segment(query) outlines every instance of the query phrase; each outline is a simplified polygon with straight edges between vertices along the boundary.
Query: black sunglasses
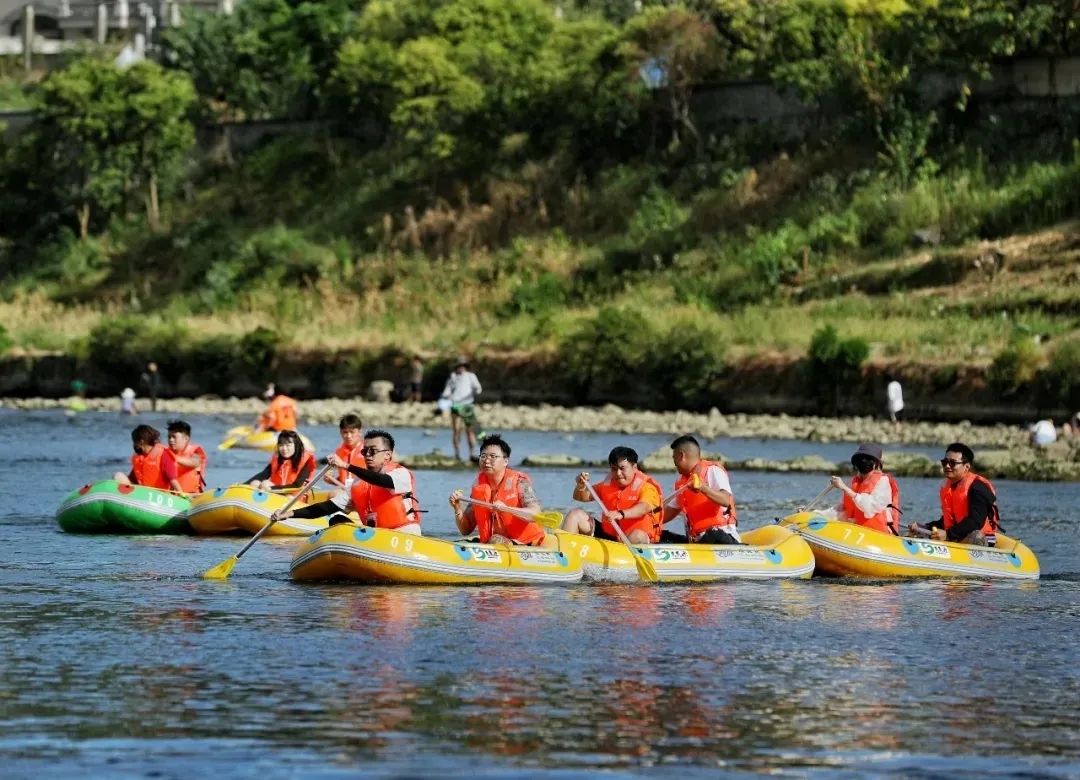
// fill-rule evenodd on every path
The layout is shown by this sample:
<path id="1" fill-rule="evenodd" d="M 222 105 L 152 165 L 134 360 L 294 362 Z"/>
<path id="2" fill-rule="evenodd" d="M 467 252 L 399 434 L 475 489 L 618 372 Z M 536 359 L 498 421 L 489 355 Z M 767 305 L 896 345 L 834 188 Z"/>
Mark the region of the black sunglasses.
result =
<path id="1" fill-rule="evenodd" d="M 943 458 L 939 461 L 943 467 L 959 467 L 966 464 L 963 460 L 955 460 L 947 458 Z"/>
<path id="2" fill-rule="evenodd" d="M 365 447 L 360 450 L 362 455 L 370 457 L 383 452 L 391 452 L 387 449 L 379 449 L 375 447 Z"/>

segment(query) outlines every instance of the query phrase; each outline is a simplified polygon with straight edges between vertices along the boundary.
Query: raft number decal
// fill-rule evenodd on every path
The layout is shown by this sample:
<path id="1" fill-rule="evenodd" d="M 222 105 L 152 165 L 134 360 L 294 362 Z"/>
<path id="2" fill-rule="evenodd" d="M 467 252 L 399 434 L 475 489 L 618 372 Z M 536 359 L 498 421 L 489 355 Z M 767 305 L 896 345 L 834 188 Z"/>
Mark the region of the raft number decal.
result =
<path id="1" fill-rule="evenodd" d="M 411 552 L 413 547 L 414 539 L 405 539 L 404 544 L 404 552 Z M 390 546 L 395 549 L 398 547 L 401 540 L 400 536 L 393 536 L 390 542 Z"/>
<path id="2" fill-rule="evenodd" d="M 865 535 L 863 532 L 859 532 L 858 537 L 853 544 L 859 545 L 864 541 Z M 854 529 L 846 529 L 843 537 L 842 541 L 847 541 Z"/>
<path id="3" fill-rule="evenodd" d="M 170 508 L 174 507 L 173 498 L 171 495 L 167 495 L 151 491 L 148 495 L 148 503 L 158 506 L 166 506 Z"/>
<path id="4" fill-rule="evenodd" d="M 661 548 L 652 550 L 653 556 L 657 563 L 689 563 L 691 559 L 689 551 L 682 549 L 666 549 Z"/>

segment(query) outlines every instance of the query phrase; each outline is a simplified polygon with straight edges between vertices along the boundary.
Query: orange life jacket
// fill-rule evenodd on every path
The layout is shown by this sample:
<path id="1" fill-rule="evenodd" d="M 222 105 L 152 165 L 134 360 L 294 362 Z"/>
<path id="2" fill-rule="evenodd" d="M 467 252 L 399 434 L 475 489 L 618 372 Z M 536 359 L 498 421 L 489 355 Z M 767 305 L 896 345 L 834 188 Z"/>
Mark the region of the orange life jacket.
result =
<path id="1" fill-rule="evenodd" d="M 713 528 L 722 528 L 737 524 L 737 513 L 733 499 L 731 508 L 722 507 L 712 501 L 702 493 L 686 490 L 678 496 L 681 508 L 687 519 L 690 539 L 696 538 Z M 702 459 L 689 475 L 680 475 L 675 482 L 675 491 L 679 489 L 689 482 L 692 475 L 697 474 L 702 483 L 706 482 L 705 476 L 710 467 L 715 466 L 727 473 L 720 464 Z"/>
<path id="2" fill-rule="evenodd" d="M 276 452 L 272 455 L 270 463 L 270 482 L 276 487 L 285 487 L 293 484 L 307 465 L 309 464 L 313 473 L 316 466 L 314 456 L 306 450 L 298 465 L 294 467 L 291 458 L 283 458 Z"/>
<path id="3" fill-rule="evenodd" d="M 409 493 L 398 494 L 389 489 L 377 486 L 358 480 L 350 486 L 350 496 L 354 509 L 365 524 L 379 528 L 394 529 L 411 524 L 419 524 L 421 520 L 419 506 L 416 499 L 415 480 L 413 473 L 406 468 L 410 481 Z M 405 468 L 390 460 L 383 468 L 383 473 L 388 474 L 398 468 Z"/>
<path id="4" fill-rule="evenodd" d="M 853 477 L 851 487 L 858 494 L 871 494 L 882 478 L 888 479 L 891 492 L 889 506 L 874 516 L 867 518 L 857 506 L 852 498 L 844 494 L 842 504 L 847 519 L 852 523 L 886 533 L 898 535 L 900 507 L 899 490 L 898 485 L 891 476 L 879 471 L 873 471 L 866 475 L 857 475 Z"/>
<path id="5" fill-rule="evenodd" d="M 298 409 L 295 401 L 287 396 L 283 395 L 276 395 L 271 401 L 268 408 L 262 415 L 260 419 L 260 426 L 267 429 L 277 431 L 296 430 Z"/>
<path id="6" fill-rule="evenodd" d="M 545 537 L 545 531 L 538 523 L 503 512 L 496 512 L 480 506 L 472 506 L 480 542 L 487 543 L 495 533 L 523 545 L 539 545 Z M 501 482 L 496 486 L 492 485 L 492 481 L 484 472 L 478 475 L 471 489 L 471 498 L 489 503 L 501 502 L 510 507 L 520 508 L 524 506 L 519 488 L 522 481 L 532 482 L 526 474 L 507 468 Z"/>
<path id="7" fill-rule="evenodd" d="M 205 470 L 207 462 L 207 457 L 202 447 L 189 443 L 180 453 L 174 453 L 174 457 L 181 458 L 199 457 L 200 465 L 196 467 L 190 467 L 184 466 L 177 462 L 177 479 L 183 491 L 187 493 L 201 493 L 205 487 Z"/>
<path id="8" fill-rule="evenodd" d="M 335 454 L 350 465 L 354 465 L 366 468 L 366 463 L 361 454 L 363 444 L 362 442 L 353 448 L 343 443 L 335 450 Z M 338 469 L 338 480 L 343 483 L 348 481 L 354 479 L 353 475 L 346 469 Z"/>
<path id="9" fill-rule="evenodd" d="M 171 486 L 162 471 L 162 460 L 168 451 L 166 447 L 160 443 L 155 444 L 152 450 L 147 455 L 135 454 L 131 457 L 132 470 L 137 484 L 147 487 L 165 490 L 170 490 Z"/>
<path id="10" fill-rule="evenodd" d="M 947 480 L 943 482 L 939 494 L 945 530 L 947 530 L 967 518 L 969 510 L 968 501 L 968 494 L 971 487 L 976 481 L 985 484 L 996 498 L 996 491 L 990 481 L 983 477 L 970 472 L 954 486 Z M 994 537 L 999 526 L 999 512 L 995 501 L 981 529 L 982 533 L 989 537 Z"/>
<path id="11" fill-rule="evenodd" d="M 621 489 L 612 479 L 610 474 L 600 483 L 595 486 L 595 491 L 606 509 L 616 511 L 627 511 L 641 502 L 641 491 L 646 484 L 652 485 L 656 490 L 661 502 L 657 508 L 642 517 L 620 520 L 619 525 L 628 536 L 633 530 L 640 530 L 647 534 L 652 543 L 656 543 L 659 539 L 662 527 L 662 488 L 653 478 L 638 470 L 629 485 Z M 617 537 L 616 531 L 610 522 L 603 520 L 602 525 L 604 532 L 613 537 Z"/>

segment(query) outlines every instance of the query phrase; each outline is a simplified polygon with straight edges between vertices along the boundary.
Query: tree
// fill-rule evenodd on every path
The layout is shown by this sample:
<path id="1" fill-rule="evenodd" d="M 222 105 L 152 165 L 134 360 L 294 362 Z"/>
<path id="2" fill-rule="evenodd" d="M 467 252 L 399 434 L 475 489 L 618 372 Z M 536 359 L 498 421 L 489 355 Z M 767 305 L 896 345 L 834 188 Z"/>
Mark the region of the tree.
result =
<path id="1" fill-rule="evenodd" d="M 124 71 L 121 86 L 127 98 L 123 132 L 130 146 L 127 158 L 131 165 L 134 182 L 146 192 L 148 222 L 152 229 L 158 229 L 160 221 L 159 200 L 159 181 L 162 175 L 171 170 L 193 146 L 195 139 L 194 128 L 189 118 L 196 96 L 192 83 L 184 74 L 166 71 L 151 62 L 141 62 Z"/>
<path id="2" fill-rule="evenodd" d="M 194 89 L 183 74 L 167 74 L 155 63 L 143 62 L 123 71 L 103 59 L 82 58 L 61 70 L 54 71 L 43 81 L 36 97 L 36 120 L 17 152 L 32 163 L 33 177 L 46 184 L 63 209 L 75 212 L 79 236 L 86 239 L 94 212 L 104 217 L 119 208 L 131 187 L 145 188 L 150 222 L 156 225 L 159 216 L 157 183 L 160 175 L 180 160 L 194 141 L 194 129 L 187 116 L 194 101 Z"/>
<path id="3" fill-rule="evenodd" d="M 92 212 L 97 209 L 108 213 L 122 202 L 129 167 L 123 135 L 123 128 L 126 109 L 121 83 L 123 76 L 111 63 L 85 58 L 77 60 L 65 69 L 52 72 L 42 83 L 37 94 L 36 117 L 32 130 L 38 162 L 47 168 L 61 201 L 73 209 L 77 216 L 79 237 L 87 238 Z"/>

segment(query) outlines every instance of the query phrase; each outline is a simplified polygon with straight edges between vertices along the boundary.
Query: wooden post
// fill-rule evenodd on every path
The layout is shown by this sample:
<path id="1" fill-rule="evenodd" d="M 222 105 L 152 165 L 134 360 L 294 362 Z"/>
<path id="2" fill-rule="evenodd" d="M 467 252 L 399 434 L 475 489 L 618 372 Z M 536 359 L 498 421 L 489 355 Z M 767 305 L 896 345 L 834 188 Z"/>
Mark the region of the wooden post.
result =
<path id="1" fill-rule="evenodd" d="M 98 2 L 96 10 L 97 14 L 96 18 L 95 33 L 95 39 L 99 45 L 103 45 L 107 41 L 108 33 L 108 8 L 104 2 Z"/>
<path id="2" fill-rule="evenodd" d="M 33 58 L 33 43 L 35 35 L 35 23 L 34 8 L 32 4 L 27 4 L 23 9 L 23 16 L 22 20 L 24 69 L 29 72 L 32 68 Z"/>

